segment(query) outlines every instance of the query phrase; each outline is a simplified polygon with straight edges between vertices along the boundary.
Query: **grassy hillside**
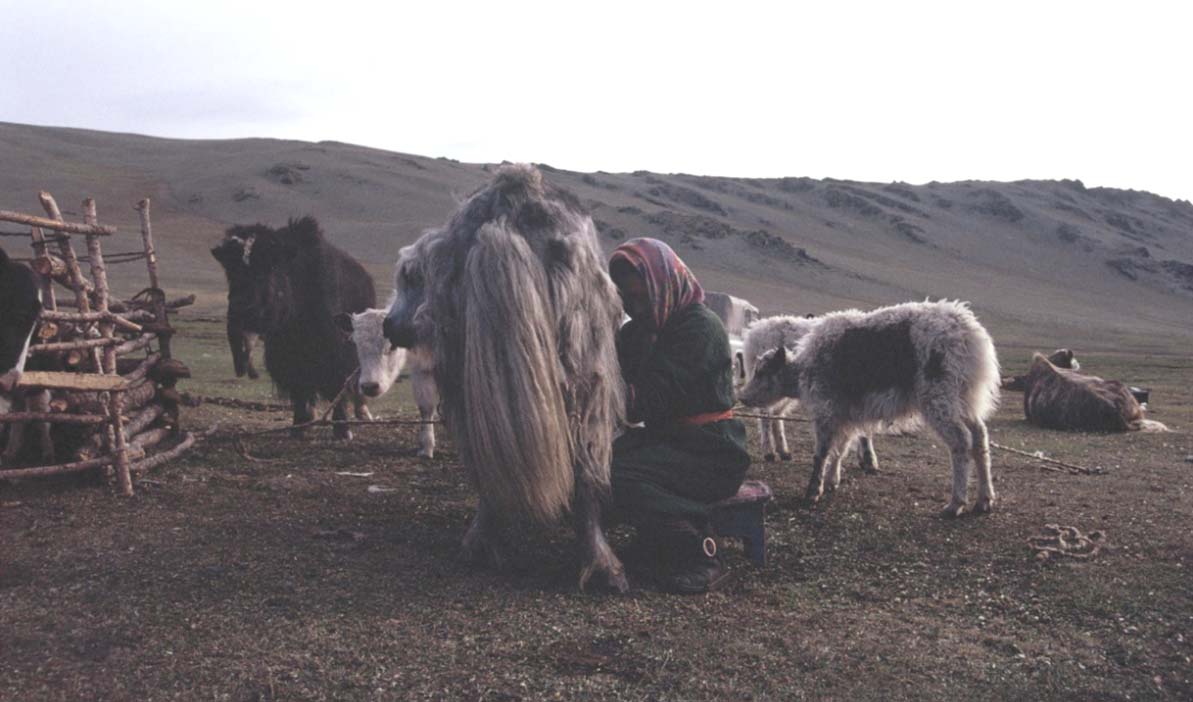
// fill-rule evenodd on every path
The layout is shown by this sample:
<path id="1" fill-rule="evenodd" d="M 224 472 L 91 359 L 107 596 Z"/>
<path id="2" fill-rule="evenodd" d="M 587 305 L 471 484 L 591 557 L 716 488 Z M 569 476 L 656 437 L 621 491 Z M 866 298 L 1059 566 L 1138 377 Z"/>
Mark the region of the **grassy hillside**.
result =
<path id="1" fill-rule="evenodd" d="M 543 165 L 549 177 L 574 191 L 589 204 L 607 249 L 629 236 L 657 236 L 674 245 L 710 289 L 723 289 L 753 300 L 766 313 L 822 311 L 848 306 L 869 307 L 928 296 L 969 299 L 1000 340 L 1044 347 L 1065 344 L 1094 349 L 1156 349 L 1183 345 L 1193 334 L 1193 205 L 1141 192 L 1085 187 L 1078 181 L 962 182 L 914 186 L 800 178 L 750 179 L 652 174 L 574 173 Z M 222 303 L 222 275 L 207 251 L 228 224 L 258 221 L 278 225 L 291 216 L 314 214 L 333 240 L 365 262 L 383 290 L 389 288 L 389 268 L 398 248 L 445 218 L 457 201 L 488 178 L 494 166 L 395 153 L 334 142 L 312 143 L 266 139 L 210 141 L 179 140 L 0 123 L 0 208 L 37 212 L 36 191 L 49 189 L 69 214 L 87 195 L 98 199 L 101 220 L 137 232 L 133 201 L 150 195 L 165 277 L 172 291 L 198 293 L 201 311 L 216 312 Z M 118 284 L 135 290 L 143 279 L 131 271 Z M 108 249 L 123 250 L 118 238 Z"/>

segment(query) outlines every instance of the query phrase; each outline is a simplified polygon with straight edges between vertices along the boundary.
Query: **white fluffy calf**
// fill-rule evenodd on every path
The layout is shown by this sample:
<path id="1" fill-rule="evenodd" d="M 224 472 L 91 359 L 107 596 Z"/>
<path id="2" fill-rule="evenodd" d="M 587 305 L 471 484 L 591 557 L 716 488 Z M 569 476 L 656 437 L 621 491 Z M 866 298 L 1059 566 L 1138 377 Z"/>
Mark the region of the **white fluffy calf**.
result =
<path id="1" fill-rule="evenodd" d="M 996 407 L 999 396 L 999 369 L 993 341 L 965 303 L 944 301 L 900 304 L 866 313 L 852 310 L 824 315 L 791 352 L 781 345 L 765 354 L 739 398 L 750 406 L 767 406 L 784 397 L 797 398 L 812 418 L 816 442 L 813 471 L 806 495 L 814 502 L 824 493 L 827 460 L 832 460 L 834 489 L 839 485 L 842 456 L 858 434 L 918 417 L 935 431 L 950 449 L 953 469 L 952 497 L 944 511 L 949 516 L 958 516 L 965 510 L 967 485 L 972 463 L 977 463 L 979 483 L 974 512 L 990 511 L 995 502 L 985 421 Z"/>
<path id="2" fill-rule="evenodd" d="M 434 425 L 429 423 L 434 419 L 439 399 L 434 379 L 430 351 L 424 347 L 418 346 L 409 350 L 392 346 L 383 335 L 382 328 L 387 309 L 369 309 L 360 313 L 338 315 L 337 322 L 341 328 L 350 333 L 355 346 L 360 370 L 357 390 L 363 397 L 376 398 L 385 394 L 398 379 L 404 367 L 408 366 L 414 396 L 422 420 L 428 422 L 420 426 L 418 456 L 431 458 L 434 454 L 435 440 Z"/>
<path id="3" fill-rule="evenodd" d="M 745 334 L 743 350 L 746 380 L 752 378 L 761 358 L 766 352 L 780 347 L 795 348 L 799 341 L 819 323 L 818 317 L 774 316 L 757 321 L 750 325 Z M 779 458 L 785 461 L 791 459 L 786 434 L 786 422 L 768 417 L 788 417 L 798 406 L 798 401 L 788 397 L 783 397 L 773 404 L 757 408 L 761 414 L 769 416 L 758 420 L 764 460 L 774 461 L 777 453 Z M 878 473 L 877 459 L 868 436 L 863 434 L 858 437 L 858 461 L 863 470 L 869 473 Z"/>

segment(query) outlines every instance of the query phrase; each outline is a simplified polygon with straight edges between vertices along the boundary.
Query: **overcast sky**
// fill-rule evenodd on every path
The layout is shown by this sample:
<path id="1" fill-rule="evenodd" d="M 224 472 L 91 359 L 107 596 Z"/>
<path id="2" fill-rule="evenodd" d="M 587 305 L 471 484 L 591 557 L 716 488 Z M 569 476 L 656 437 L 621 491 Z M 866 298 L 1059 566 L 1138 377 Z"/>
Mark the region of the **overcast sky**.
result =
<path id="1" fill-rule="evenodd" d="M 1080 178 L 1087 184 L 1140 189 L 1193 200 L 1193 68 L 1192 5 L 1178 2 L 814 2 L 476 2 L 328 2 L 306 11 L 299 2 L 205 0 L 191 3 L 0 0 L 0 120 L 194 138 L 263 136 L 350 142 L 405 152 L 473 161 L 522 160 L 577 170 L 652 171 L 745 176 L 805 176 L 919 183 L 965 179 Z"/>

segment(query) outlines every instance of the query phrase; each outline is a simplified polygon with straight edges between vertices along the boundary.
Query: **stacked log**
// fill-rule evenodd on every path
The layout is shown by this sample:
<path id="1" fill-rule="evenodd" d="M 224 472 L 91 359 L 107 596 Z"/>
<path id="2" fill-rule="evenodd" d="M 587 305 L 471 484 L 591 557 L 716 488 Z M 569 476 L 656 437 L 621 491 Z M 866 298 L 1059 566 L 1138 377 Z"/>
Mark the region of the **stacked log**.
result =
<path id="1" fill-rule="evenodd" d="M 42 191 L 39 198 L 47 217 L 0 210 L 0 221 L 29 224 L 34 258 L 31 267 L 43 276 L 43 310 L 29 346 L 30 359 L 39 359 L 41 367 L 58 367 L 57 371 L 27 371 L 17 384 L 18 396 L 41 398 L 0 417 L 0 429 L 9 426 L 5 456 L 17 455 L 28 425 L 48 424 L 54 433 L 74 436 L 69 463 L 35 466 L 0 466 L 0 479 L 35 477 L 101 469 L 116 478 L 122 494 L 132 495 L 132 474 L 159 465 L 188 449 L 200 437 L 179 431 L 180 394 L 176 387 L 178 380 L 191 376 L 187 366 L 171 355 L 170 340 L 175 331 L 168 317 L 194 302 L 194 295 L 171 300 L 161 291 L 149 217 L 149 199 L 143 200 L 134 207 L 140 212 L 143 254 L 118 253 L 105 262 L 101 239 L 116 234 L 116 227 L 100 225 L 94 200 L 83 202 L 84 223 L 65 222 L 51 194 Z M 129 300 L 116 300 L 110 293 L 108 267 L 136 260 L 145 260 L 150 286 Z M 76 254 L 70 235 L 85 236 L 87 253 L 83 260 Z M 174 447 L 151 453 L 172 439 L 176 440 Z M 66 288 L 67 294 L 55 295 L 54 286 Z M 86 275 L 80 262 L 90 266 Z"/>

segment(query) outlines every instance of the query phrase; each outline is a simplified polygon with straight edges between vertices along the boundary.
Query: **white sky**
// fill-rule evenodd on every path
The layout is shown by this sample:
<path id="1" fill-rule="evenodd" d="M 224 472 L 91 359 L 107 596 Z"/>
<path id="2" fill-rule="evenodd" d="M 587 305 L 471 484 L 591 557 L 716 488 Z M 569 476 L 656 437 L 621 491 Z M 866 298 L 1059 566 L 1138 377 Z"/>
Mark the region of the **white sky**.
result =
<path id="1" fill-rule="evenodd" d="M 343 141 L 430 156 L 448 156 L 467 161 L 524 160 L 577 170 L 652 171 L 745 176 L 828 176 L 869 181 L 1050 178 L 1080 178 L 1087 184 L 1150 190 L 1170 197 L 1193 199 L 1193 22 L 1193 5 L 1182 2 L 896 2 L 563 2 L 326 2 L 314 4 L 257 0 L 182 2 L 0 0 L 0 120 L 194 138 L 262 136 Z"/>

